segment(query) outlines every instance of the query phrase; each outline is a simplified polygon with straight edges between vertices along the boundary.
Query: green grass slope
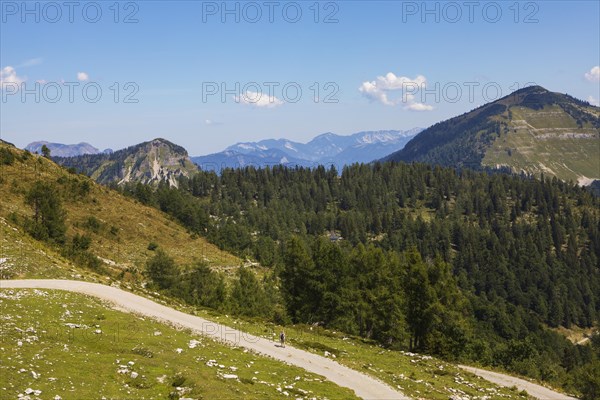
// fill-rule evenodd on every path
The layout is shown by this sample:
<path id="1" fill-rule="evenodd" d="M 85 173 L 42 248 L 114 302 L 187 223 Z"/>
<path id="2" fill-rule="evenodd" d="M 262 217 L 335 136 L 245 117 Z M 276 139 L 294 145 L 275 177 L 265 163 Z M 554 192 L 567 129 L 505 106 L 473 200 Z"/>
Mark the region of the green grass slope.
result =
<path id="1" fill-rule="evenodd" d="M 145 270 L 145 261 L 155 253 L 147 248 L 151 242 L 165 249 L 169 249 L 169 253 L 180 264 L 190 264 L 201 261 L 206 262 L 216 268 L 228 268 L 240 266 L 240 259 L 222 251 L 201 237 L 191 234 L 182 226 L 154 208 L 145 206 L 110 189 L 97 184 L 85 176 L 69 173 L 51 161 L 39 156 L 29 154 L 5 143 L 0 143 L 0 151 L 11 153 L 14 158 L 11 164 L 0 164 L 0 189 L 3 198 L 0 204 L 1 232 L 0 258 L 5 258 L 12 266 L 12 277 L 45 276 L 38 270 L 29 268 L 30 260 L 39 256 L 43 260 L 57 258 L 52 249 L 27 237 L 17 222 L 33 215 L 33 210 L 25 201 L 26 194 L 37 180 L 55 184 L 60 191 L 66 213 L 67 238 L 78 234 L 91 236 L 90 252 L 102 259 L 106 269 L 126 280 Z M 40 266 L 53 265 L 52 261 L 44 262 Z M 22 239 L 8 239 L 17 235 Z M 89 191 L 82 195 L 84 186 Z"/>
<path id="2" fill-rule="evenodd" d="M 95 398 L 142 399 L 192 398 L 197 399 L 253 399 L 282 398 L 351 399 L 356 398 L 350 390 L 339 387 L 299 368 L 257 355 L 240 348 L 232 348 L 196 334 L 111 309 L 98 300 L 74 293 L 45 290 L 5 290 L 0 290 L 1 328 L 0 398 L 16 398 L 21 394 L 36 398 L 89 399 Z"/>
<path id="3" fill-rule="evenodd" d="M 543 174 L 557 177 L 564 180 L 570 180 L 588 185 L 592 179 L 600 179 L 600 130 L 589 122 L 582 126 L 578 126 L 576 120 L 562 108 L 558 105 L 550 105 L 538 110 L 520 106 L 514 106 L 509 109 L 511 116 L 503 115 L 499 117 L 499 121 L 506 121 L 506 127 L 487 150 L 482 161 L 483 166 L 496 167 L 507 166 L 517 172 L 523 172 L 535 175 Z M 600 118 L 600 111 L 589 108 L 595 112 L 596 118 Z"/>

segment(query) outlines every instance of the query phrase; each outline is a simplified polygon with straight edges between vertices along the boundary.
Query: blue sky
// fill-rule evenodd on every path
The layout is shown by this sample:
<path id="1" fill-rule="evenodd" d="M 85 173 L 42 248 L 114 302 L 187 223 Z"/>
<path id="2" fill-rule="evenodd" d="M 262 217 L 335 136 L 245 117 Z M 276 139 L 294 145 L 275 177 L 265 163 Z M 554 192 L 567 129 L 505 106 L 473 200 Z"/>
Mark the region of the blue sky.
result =
<path id="1" fill-rule="evenodd" d="M 219 151 L 235 142 L 284 137 L 303 142 L 323 132 L 349 134 L 357 131 L 425 127 L 469 110 L 531 82 L 596 103 L 600 97 L 600 1 L 468 2 L 357 1 L 319 2 L 234 2 L 170 1 L 108 2 L 26 2 L 0 1 L 0 67 L 2 71 L 0 133 L 3 139 L 22 147 L 35 139 L 75 144 L 84 140 L 100 148 L 119 148 L 161 136 L 184 146 L 193 156 Z"/>

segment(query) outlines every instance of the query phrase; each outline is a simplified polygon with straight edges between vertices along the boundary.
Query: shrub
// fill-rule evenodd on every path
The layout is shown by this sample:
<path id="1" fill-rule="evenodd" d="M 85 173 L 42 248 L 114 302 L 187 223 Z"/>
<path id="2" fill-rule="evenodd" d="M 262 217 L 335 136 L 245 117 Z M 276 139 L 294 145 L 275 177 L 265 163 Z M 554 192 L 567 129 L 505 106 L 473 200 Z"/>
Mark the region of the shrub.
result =
<path id="1" fill-rule="evenodd" d="M 15 158 L 13 153 L 8 149 L 4 148 L 0 148 L 0 165 L 12 165 L 14 161 Z"/>

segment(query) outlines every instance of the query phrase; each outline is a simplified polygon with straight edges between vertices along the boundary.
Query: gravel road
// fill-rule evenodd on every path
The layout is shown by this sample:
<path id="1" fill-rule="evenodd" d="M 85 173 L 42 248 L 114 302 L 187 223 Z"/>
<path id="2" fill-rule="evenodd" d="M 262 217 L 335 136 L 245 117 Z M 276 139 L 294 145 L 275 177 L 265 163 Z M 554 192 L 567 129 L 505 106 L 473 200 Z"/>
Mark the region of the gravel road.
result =
<path id="1" fill-rule="evenodd" d="M 117 288 L 100 284 L 79 281 L 63 280 L 0 280 L 0 289 L 19 288 L 53 289 L 64 290 L 86 294 L 111 302 L 123 310 L 137 313 L 191 329 L 202 334 L 230 344 L 242 347 L 304 369 L 322 376 L 340 386 L 350 388 L 362 399 L 385 400 L 403 400 L 409 398 L 380 381 L 344 366 L 330 359 L 288 346 L 281 348 L 273 341 L 245 333 L 226 326 L 178 311 L 145 298 Z M 516 386 L 520 390 L 525 390 L 532 396 L 541 400 L 578 400 L 576 399 L 522 379 L 507 375 L 467 366 L 459 367 L 498 385 L 508 387 Z"/>
<path id="2" fill-rule="evenodd" d="M 204 335 L 212 337 L 230 344 L 242 347 L 304 369 L 308 371 L 322 376 L 339 386 L 346 387 L 354 391 L 360 398 L 378 400 L 401 400 L 409 398 L 380 381 L 344 366 L 330 359 L 305 351 L 288 346 L 284 348 L 278 347 L 278 343 L 239 331 L 229 327 L 178 311 L 132 293 L 113 287 L 88 282 L 65 280 L 0 280 L 0 289 L 19 288 L 54 289 L 64 290 L 86 294 L 111 302 L 121 309 L 154 318 L 191 329 Z"/>

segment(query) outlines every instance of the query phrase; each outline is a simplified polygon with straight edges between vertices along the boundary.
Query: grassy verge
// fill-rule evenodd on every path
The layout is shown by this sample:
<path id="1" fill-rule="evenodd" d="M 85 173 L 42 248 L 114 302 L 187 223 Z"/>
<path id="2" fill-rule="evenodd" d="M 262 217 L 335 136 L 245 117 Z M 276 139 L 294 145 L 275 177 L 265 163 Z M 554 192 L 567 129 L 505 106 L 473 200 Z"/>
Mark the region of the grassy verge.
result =
<path id="1" fill-rule="evenodd" d="M 111 309 L 96 299 L 69 292 L 45 290 L 0 290 L 0 301 L 2 320 L 0 379 L 0 398 L 16 398 L 21 394 L 42 398 L 82 399 L 89 398 L 152 399 L 178 398 L 216 399 L 315 398 L 346 399 L 355 397 L 351 391 L 337 386 L 299 368 L 257 355 L 240 348 L 231 348 L 207 338 L 154 321 Z"/>
<path id="2" fill-rule="evenodd" d="M 338 332 L 326 330 L 321 327 L 304 326 L 288 326 L 284 328 L 289 342 L 293 346 L 334 359 L 339 363 L 377 378 L 396 388 L 412 398 L 433 400 L 437 399 L 446 400 L 450 398 L 473 399 L 527 399 L 527 395 L 513 388 L 500 387 L 472 374 L 462 370 L 451 364 L 429 356 L 385 349 L 371 341 L 349 336 Z M 225 315 L 219 315 L 210 311 L 200 310 L 195 313 L 205 318 L 266 338 L 276 341 L 282 327 L 274 325 L 239 319 Z"/>

